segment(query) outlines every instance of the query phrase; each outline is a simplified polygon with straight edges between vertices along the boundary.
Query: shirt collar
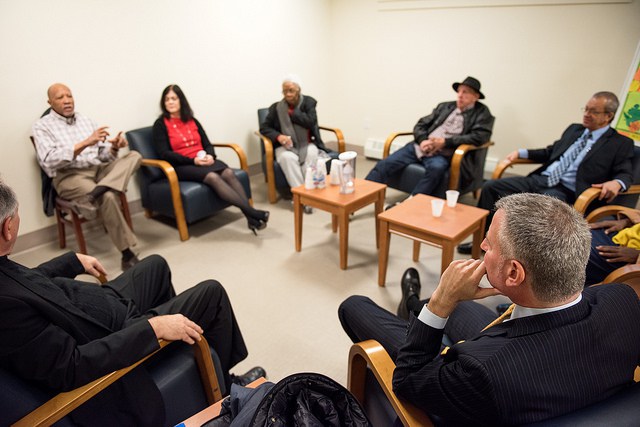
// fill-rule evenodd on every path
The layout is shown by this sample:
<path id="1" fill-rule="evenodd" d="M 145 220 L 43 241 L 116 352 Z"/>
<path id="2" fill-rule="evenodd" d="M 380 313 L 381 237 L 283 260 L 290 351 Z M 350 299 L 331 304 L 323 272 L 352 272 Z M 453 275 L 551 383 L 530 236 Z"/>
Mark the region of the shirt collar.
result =
<path id="1" fill-rule="evenodd" d="M 54 110 L 50 109 L 49 115 L 51 115 L 57 119 L 66 122 L 66 124 L 71 125 L 75 124 L 76 120 L 76 117 L 75 112 L 73 116 L 68 118 L 59 114 Z"/>
<path id="2" fill-rule="evenodd" d="M 560 306 L 544 308 L 531 308 L 515 305 L 514 309 L 509 319 L 509 320 L 542 314 L 549 313 L 565 309 L 570 307 L 580 302 L 582 298 L 581 292 L 574 300 Z"/>
<path id="3" fill-rule="evenodd" d="M 606 126 L 600 128 L 593 131 L 590 131 L 587 129 L 584 130 L 583 135 L 585 135 L 589 133 L 590 132 L 592 136 L 591 140 L 596 141 L 603 135 L 603 134 L 609 130 L 610 126 L 606 124 Z"/>

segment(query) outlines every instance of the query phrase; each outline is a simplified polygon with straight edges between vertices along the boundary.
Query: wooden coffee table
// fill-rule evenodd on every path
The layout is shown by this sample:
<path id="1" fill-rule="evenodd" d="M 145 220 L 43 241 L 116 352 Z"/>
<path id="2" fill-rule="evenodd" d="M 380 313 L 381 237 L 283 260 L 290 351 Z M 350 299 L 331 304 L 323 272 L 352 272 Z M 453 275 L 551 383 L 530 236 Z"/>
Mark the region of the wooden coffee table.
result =
<path id="1" fill-rule="evenodd" d="M 382 213 L 378 216 L 379 226 L 379 269 L 378 283 L 380 287 L 385 285 L 389 251 L 390 234 L 395 234 L 414 240 L 413 249 L 413 261 L 418 261 L 421 242 L 442 248 L 441 273 L 445 270 L 453 259 L 454 251 L 457 245 L 468 236 L 473 234 L 472 258 L 480 258 L 480 245 L 484 237 L 485 229 L 485 224 L 489 211 L 459 203 L 453 208 L 445 206 L 441 217 L 435 218 L 431 215 L 431 201 L 434 197 L 423 195 L 417 195 Z"/>
<path id="2" fill-rule="evenodd" d="M 332 213 L 332 229 L 334 233 L 339 229 L 340 251 L 340 266 L 343 270 L 347 268 L 348 248 L 348 237 L 349 215 L 354 212 L 374 202 L 376 218 L 375 224 L 376 230 L 376 244 L 378 248 L 379 224 L 377 217 L 383 211 L 383 207 L 386 189 L 386 185 L 360 179 L 355 179 L 354 192 L 350 194 L 339 194 L 340 185 L 330 185 L 328 177 L 327 186 L 323 189 L 306 190 L 304 185 L 292 188 L 294 209 L 295 251 L 301 252 L 303 215 L 303 205 L 309 206 Z"/>

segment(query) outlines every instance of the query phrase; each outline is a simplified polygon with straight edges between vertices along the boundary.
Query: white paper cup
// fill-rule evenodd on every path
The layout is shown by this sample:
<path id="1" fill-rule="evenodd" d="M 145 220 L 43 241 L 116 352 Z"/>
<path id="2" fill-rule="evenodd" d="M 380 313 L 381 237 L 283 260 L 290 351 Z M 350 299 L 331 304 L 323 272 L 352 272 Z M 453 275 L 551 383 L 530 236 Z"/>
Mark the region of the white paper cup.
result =
<path id="1" fill-rule="evenodd" d="M 340 185 L 340 177 L 339 172 L 340 174 L 339 168 L 341 167 L 342 161 L 338 159 L 332 159 L 331 161 L 330 176 L 330 183 L 333 185 Z"/>
<path id="2" fill-rule="evenodd" d="M 459 195 L 459 191 L 453 190 L 448 190 L 446 191 L 446 195 L 447 205 L 450 207 L 454 207 L 456 206 Z"/>
<path id="3" fill-rule="evenodd" d="M 433 199 L 432 201 L 431 199 L 432 215 L 434 217 L 440 217 L 442 214 L 445 202 L 444 200 L 440 199 Z"/>

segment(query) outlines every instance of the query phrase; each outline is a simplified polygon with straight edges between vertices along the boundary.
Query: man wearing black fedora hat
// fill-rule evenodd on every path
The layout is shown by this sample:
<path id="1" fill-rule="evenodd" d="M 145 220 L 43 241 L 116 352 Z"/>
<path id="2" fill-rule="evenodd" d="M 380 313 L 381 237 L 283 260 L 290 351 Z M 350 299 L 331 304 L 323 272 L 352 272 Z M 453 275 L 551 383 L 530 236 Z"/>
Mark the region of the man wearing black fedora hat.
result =
<path id="1" fill-rule="evenodd" d="M 494 122 L 494 118 L 487 106 L 477 101 L 486 98 L 481 91 L 481 83 L 473 77 L 467 77 L 461 82 L 455 82 L 452 86 L 457 93 L 456 101 L 440 103 L 429 115 L 420 119 L 413 129 L 414 140 L 376 164 L 366 177 L 367 180 L 383 183 L 387 183 L 389 177 L 400 174 L 405 167 L 413 163 L 423 164 L 425 173 L 411 193 L 433 195 L 449 166 L 450 161 L 456 148 L 462 144 L 481 145 L 490 139 Z"/>

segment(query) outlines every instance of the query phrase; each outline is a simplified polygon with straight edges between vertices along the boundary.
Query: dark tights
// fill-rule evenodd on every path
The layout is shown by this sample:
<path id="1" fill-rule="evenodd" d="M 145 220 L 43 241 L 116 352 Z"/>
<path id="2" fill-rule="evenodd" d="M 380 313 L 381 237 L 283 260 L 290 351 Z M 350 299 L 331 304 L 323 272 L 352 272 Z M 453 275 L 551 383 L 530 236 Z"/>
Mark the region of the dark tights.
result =
<path id="1" fill-rule="evenodd" d="M 231 168 L 225 168 L 220 174 L 212 172 L 206 175 L 203 182 L 215 190 L 218 196 L 230 204 L 239 207 L 247 219 L 251 218 L 259 220 L 263 220 L 265 215 L 263 211 L 255 209 L 250 205 L 242 185 L 236 177 Z"/>

